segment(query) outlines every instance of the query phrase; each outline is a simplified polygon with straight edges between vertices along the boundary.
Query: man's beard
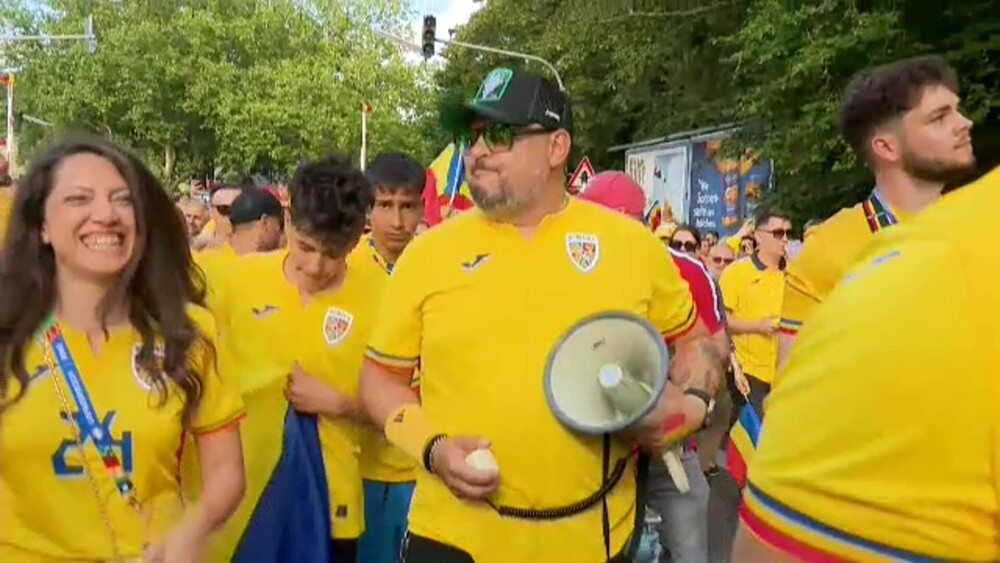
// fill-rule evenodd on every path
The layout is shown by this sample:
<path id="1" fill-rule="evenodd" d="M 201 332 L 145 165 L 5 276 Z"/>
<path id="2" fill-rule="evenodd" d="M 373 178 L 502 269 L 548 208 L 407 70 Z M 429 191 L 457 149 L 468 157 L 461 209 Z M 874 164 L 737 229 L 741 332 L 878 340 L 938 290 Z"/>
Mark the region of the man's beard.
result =
<path id="1" fill-rule="evenodd" d="M 949 163 L 935 157 L 921 157 L 906 149 L 903 153 L 903 163 L 905 171 L 911 176 L 922 181 L 947 184 L 966 179 L 975 169 L 975 162 L 974 158 L 964 163 Z"/>
<path id="2" fill-rule="evenodd" d="M 470 194 L 475 205 L 486 215 L 496 220 L 504 220 L 515 216 L 532 203 L 529 199 L 514 197 L 506 189 L 500 188 L 496 193 L 490 194 L 469 182 Z"/>

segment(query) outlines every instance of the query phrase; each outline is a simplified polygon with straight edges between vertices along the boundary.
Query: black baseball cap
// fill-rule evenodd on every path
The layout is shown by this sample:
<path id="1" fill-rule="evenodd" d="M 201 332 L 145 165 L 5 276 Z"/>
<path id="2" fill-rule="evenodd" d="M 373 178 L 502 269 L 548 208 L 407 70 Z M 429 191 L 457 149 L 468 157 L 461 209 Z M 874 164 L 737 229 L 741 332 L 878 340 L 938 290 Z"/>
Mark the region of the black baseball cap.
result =
<path id="1" fill-rule="evenodd" d="M 230 208 L 229 219 L 233 226 L 255 222 L 265 216 L 282 219 L 284 213 L 280 202 L 270 193 L 262 189 L 250 188 L 243 191 L 233 202 Z"/>
<path id="2" fill-rule="evenodd" d="M 551 130 L 563 129 L 572 133 L 572 112 L 569 97 L 552 82 L 536 74 L 499 67 L 492 70 L 484 79 L 472 100 L 458 107 L 445 107 L 442 113 L 442 123 L 448 132 L 455 134 L 467 131 L 472 122 L 478 118 L 514 126 L 538 125 Z"/>

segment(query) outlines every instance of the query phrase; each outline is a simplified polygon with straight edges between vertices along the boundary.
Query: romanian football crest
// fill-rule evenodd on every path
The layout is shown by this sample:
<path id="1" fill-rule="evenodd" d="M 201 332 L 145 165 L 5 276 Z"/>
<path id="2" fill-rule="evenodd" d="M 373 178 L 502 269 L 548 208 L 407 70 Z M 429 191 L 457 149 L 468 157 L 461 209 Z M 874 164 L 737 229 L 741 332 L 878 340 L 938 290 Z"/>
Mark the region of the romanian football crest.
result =
<path id="1" fill-rule="evenodd" d="M 134 377 L 141 388 L 147 391 L 153 391 L 153 381 L 149 374 L 141 368 L 138 362 L 138 356 L 142 346 L 138 344 L 133 347 L 132 360 L 132 369 Z M 154 347 L 154 355 L 157 366 L 162 370 L 165 353 L 164 348 L 162 344 L 156 344 Z"/>
<path id="2" fill-rule="evenodd" d="M 591 271 L 596 265 L 600 257 L 599 242 L 596 236 L 588 234 L 572 233 L 566 234 L 566 247 L 567 253 L 572 263 L 581 271 L 585 273 Z"/>
<path id="3" fill-rule="evenodd" d="M 348 334 L 352 325 L 353 320 L 353 316 L 349 313 L 343 310 L 335 308 L 330 308 L 327 312 L 324 321 L 323 329 L 324 337 L 329 345 L 333 346 L 339 344 Z"/>

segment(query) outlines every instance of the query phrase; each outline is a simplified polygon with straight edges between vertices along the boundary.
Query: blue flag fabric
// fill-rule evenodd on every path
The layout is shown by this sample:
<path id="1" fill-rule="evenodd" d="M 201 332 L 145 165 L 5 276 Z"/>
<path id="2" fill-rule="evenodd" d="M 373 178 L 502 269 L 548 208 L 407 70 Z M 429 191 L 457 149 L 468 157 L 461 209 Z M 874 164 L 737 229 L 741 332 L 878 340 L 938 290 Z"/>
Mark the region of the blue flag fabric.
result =
<path id="1" fill-rule="evenodd" d="M 233 555 L 234 562 L 331 562 L 330 546 L 331 528 L 329 496 L 316 416 L 299 413 L 289 406 L 285 414 L 281 456 L 263 491 Z"/>

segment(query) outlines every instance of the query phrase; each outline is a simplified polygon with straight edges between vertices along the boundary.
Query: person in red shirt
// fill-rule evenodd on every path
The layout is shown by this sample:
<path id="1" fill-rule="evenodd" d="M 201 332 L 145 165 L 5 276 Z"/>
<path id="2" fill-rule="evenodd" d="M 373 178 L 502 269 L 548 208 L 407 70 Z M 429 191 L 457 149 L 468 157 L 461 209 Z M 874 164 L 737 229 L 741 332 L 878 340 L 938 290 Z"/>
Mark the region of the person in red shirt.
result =
<path id="1" fill-rule="evenodd" d="M 690 288 L 700 318 L 708 330 L 719 341 L 723 357 L 728 356 L 728 345 L 724 336 L 724 322 L 723 311 L 716 285 L 705 265 L 696 258 L 671 248 L 669 252 L 675 264 Z M 644 215 L 646 200 L 643 190 L 625 172 L 607 171 L 597 174 L 579 198 L 612 209 L 642 222 Z"/>
<path id="2" fill-rule="evenodd" d="M 660 459 L 650 460 L 647 504 L 662 517 L 659 528 L 660 542 L 674 561 L 708 563 L 708 510 L 709 486 L 696 452 L 686 447 L 681 459 L 692 490 L 684 494 L 680 494 Z M 730 345 L 725 325 L 720 294 L 713 279 L 701 260 L 668 247 L 669 253 L 684 280 L 688 283 L 699 317 L 711 335 L 721 357 L 729 356 Z M 626 173 L 614 171 L 598 173 L 583 192 L 579 195 L 580 199 L 612 209 L 639 221 L 643 220 L 646 203 L 645 193 Z M 705 424 L 711 424 L 711 418 L 720 415 L 710 408 L 711 414 Z M 727 420 L 729 413 L 721 413 Z"/>

